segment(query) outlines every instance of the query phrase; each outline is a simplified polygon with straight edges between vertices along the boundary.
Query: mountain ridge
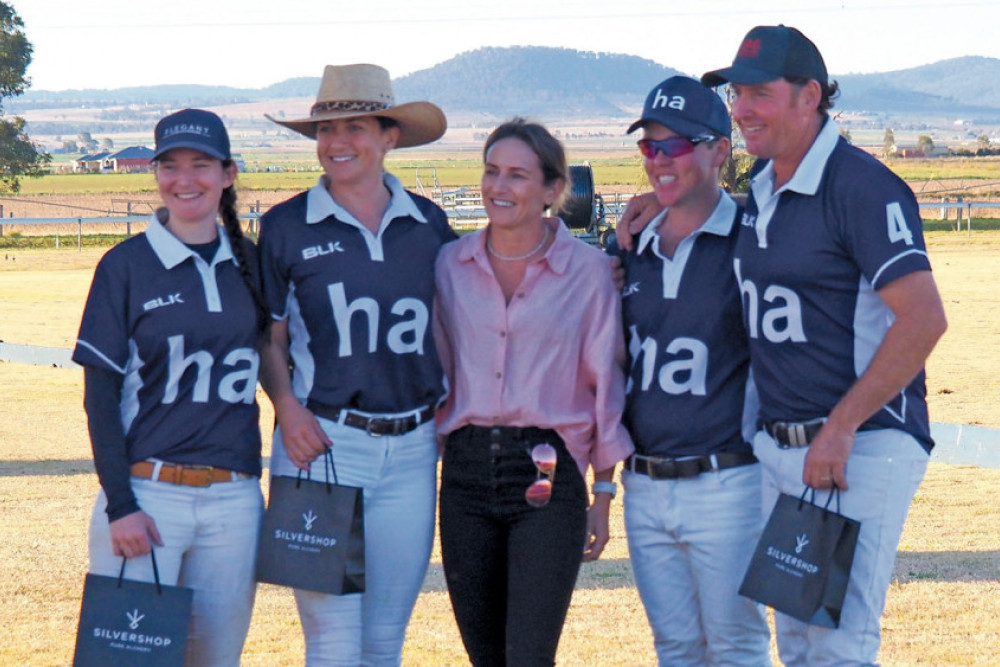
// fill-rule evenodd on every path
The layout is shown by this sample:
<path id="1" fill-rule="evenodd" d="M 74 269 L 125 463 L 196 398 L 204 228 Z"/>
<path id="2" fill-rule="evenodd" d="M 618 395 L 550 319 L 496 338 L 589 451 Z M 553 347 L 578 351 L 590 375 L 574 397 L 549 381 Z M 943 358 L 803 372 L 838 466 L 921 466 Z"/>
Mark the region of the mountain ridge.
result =
<path id="1" fill-rule="evenodd" d="M 557 48 L 523 47 L 484 47 L 459 54 L 435 66 L 397 78 L 393 83 L 398 103 L 420 98 L 434 101 L 449 114 L 468 113 L 504 117 L 513 114 L 566 117 L 631 116 L 656 82 L 681 71 L 637 56 Z M 832 75 L 842 90 L 835 107 L 840 110 L 887 114 L 907 114 L 1000 120 L 1000 59 L 966 55 L 907 69 L 876 73 Z M 116 107 L 135 105 L 216 106 L 315 96 L 320 77 L 294 77 L 260 88 L 175 84 L 118 88 L 109 90 L 83 89 L 56 91 L 30 90 L 6 103 L 10 114 L 21 114 L 28 110 L 75 106 Z"/>

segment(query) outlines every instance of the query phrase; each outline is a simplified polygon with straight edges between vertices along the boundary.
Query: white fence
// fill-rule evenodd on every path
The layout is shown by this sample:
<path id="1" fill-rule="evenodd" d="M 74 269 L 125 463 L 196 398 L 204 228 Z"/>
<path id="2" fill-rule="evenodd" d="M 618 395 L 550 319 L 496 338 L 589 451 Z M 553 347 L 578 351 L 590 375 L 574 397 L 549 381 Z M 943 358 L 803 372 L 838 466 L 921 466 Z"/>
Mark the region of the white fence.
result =
<path id="1" fill-rule="evenodd" d="M 117 216 L 82 217 L 17 217 L 0 218 L 0 238 L 13 228 L 44 225 L 75 226 L 78 237 L 84 235 L 84 228 L 100 225 L 125 225 L 127 234 L 132 235 L 132 224 L 144 228 L 149 215 L 123 215 Z M 963 224 L 970 231 L 974 212 L 979 217 L 1000 217 L 1000 202 L 990 201 L 964 201 L 960 202 L 923 202 L 919 204 L 923 218 L 928 219 L 955 220 L 957 229 L 961 231 Z M 479 194 L 474 192 L 455 200 L 446 200 L 440 203 L 454 226 L 485 224 L 486 214 Z M 607 194 L 601 196 L 603 214 L 607 222 L 612 223 L 618 219 L 633 194 Z M 240 218 L 246 222 L 248 231 L 255 231 L 261 212 L 240 213 Z M 984 215 L 988 210 L 992 215 Z M 954 217 L 950 211 L 955 211 Z"/>

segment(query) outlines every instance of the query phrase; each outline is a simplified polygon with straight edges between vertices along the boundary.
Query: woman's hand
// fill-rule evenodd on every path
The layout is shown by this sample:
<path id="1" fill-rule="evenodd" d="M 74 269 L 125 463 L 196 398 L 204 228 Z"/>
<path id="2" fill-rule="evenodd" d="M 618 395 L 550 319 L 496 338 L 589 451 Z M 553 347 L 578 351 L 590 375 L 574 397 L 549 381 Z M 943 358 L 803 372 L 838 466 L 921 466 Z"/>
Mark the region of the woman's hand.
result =
<path id="1" fill-rule="evenodd" d="M 606 493 L 599 493 L 594 495 L 594 501 L 588 510 L 587 517 L 587 539 L 584 550 L 583 561 L 589 562 L 598 560 L 609 540 L 609 519 L 611 496 Z"/>
<path id="2" fill-rule="evenodd" d="M 324 453 L 332 444 L 313 414 L 293 398 L 289 396 L 289 400 L 283 401 L 280 408 L 275 404 L 276 415 L 285 449 L 291 461 L 300 469 L 308 470 L 311 463 Z"/>
<path id="3" fill-rule="evenodd" d="M 113 552 L 116 556 L 128 558 L 144 555 L 151 552 L 153 543 L 157 546 L 164 546 L 153 518 L 144 512 L 139 510 L 109 523 Z"/>
<path id="4" fill-rule="evenodd" d="M 664 209 L 656 198 L 655 193 L 649 192 L 632 198 L 628 203 L 624 212 L 616 225 L 615 232 L 618 245 L 624 252 L 633 250 L 632 236 L 640 232 L 646 225 L 652 219 Z"/>

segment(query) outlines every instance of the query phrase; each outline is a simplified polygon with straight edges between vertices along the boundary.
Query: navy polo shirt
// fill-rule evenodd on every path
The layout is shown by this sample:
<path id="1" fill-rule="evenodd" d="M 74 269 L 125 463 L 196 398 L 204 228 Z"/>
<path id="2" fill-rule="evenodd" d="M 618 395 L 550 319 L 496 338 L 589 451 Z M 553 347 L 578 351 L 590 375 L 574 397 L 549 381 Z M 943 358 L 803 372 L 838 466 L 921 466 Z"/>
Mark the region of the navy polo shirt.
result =
<path id="1" fill-rule="evenodd" d="M 624 419 L 639 454 L 661 457 L 679 457 L 751 450 L 747 443 L 755 418 L 755 400 L 747 400 L 749 355 L 746 334 L 742 320 L 739 291 L 731 269 L 738 206 L 724 193 L 714 211 L 701 227 L 679 243 L 672 258 L 665 257 L 660 250 L 660 238 L 656 230 L 666 212 L 653 219 L 641 233 L 634 251 L 621 255 L 627 278 L 622 300 L 623 319 L 627 338 L 630 363 Z"/>
<path id="2" fill-rule="evenodd" d="M 294 366 L 292 385 L 297 398 L 336 407 L 346 407 L 376 413 L 401 412 L 436 403 L 444 391 L 442 369 L 436 353 L 430 325 L 434 298 L 434 263 L 440 246 L 456 238 L 444 212 L 430 200 L 407 192 L 393 175 L 383 174 L 392 197 L 377 234 L 373 234 L 333 200 L 325 186 L 325 177 L 313 188 L 271 208 L 261 219 L 260 249 L 266 299 L 275 319 L 288 319 L 291 358 Z"/>
<path id="3" fill-rule="evenodd" d="M 111 371 L 123 375 L 121 414 L 130 464 L 152 457 L 171 462 L 215 466 L 259 476 L 261 445 L 255 396 L 259 367 L 255 307 L 223 229 L 219 227 L 220 243 L 211 265 L 166 230 L 153 215 L 145 232 L 110 249 L 97 266 L 72 359 L 82 365 Z M 248 241 L 247 254 L 255 251 Z"/>
<path id="4" fill-rule="evenodd" d="M 828 120 L 791 180 L 773 194 L 773 168 L 769 162 L 753 181 L 751 194 L 741 224 L 733 263 L 742 294 L 755 380 L 760 397 L 762 420 L 802 421 L 826 416 L 865 370 L 893 321 L 893 314 L 876 292 L 901 276 L 930 269 L 917 202 L 910 188 L 876 159 L 840 138 L 836 123 Z M 929 432 L 923 372 L 868 421 L 871 425 L 901 429 L 913 435 L 929 450 L 933 445 Z"/>

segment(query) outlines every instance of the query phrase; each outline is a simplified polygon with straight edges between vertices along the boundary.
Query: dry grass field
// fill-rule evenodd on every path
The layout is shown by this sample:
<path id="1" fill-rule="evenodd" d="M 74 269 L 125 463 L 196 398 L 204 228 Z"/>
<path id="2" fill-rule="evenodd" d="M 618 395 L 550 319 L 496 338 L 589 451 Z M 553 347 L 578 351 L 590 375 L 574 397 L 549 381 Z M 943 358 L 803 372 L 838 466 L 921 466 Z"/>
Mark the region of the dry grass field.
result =
<path id="1" fill-rule="evenodd" d="M 90 459 L 79 371 L 0 363 L 0 626 L 6 630 L 0 642 L 0 661 L 10 665 L 51 666 L 70 664 L 86 563 L 86 535 L 91 507 L 98 487 Z M 904 533 L 884 621 L 881 663 L 888 665 L 1000 665 L 1000 503 L 995 502 L 1000 470 L 932 464 L 914 503 Z M 933 420 L 1000 428 L 1000 295 L 992 285 L 1000 262 L 1000 232 L 930 233 L 928 243 L 951 326 L 928 364 L 928 390 Z M 584 567 L 560 646 L 560 665 L 654 665 L 650 634 L 631 577 L 619 503 L 615 504 L 611 543 L 601 561 Z M 93 270 L 102 250 L 0 251 L 0 341 L 70 348 Z M 437 549 L 408 633 L 404 665 L 466 665 L 444 585 Z M 265 584 L 260 589 L 243 664 L 272 666 L 302 664 L 302 638 L 290 592 Z M 263 426 L 273 420 L 265 396 L 260 396 Z"/>

